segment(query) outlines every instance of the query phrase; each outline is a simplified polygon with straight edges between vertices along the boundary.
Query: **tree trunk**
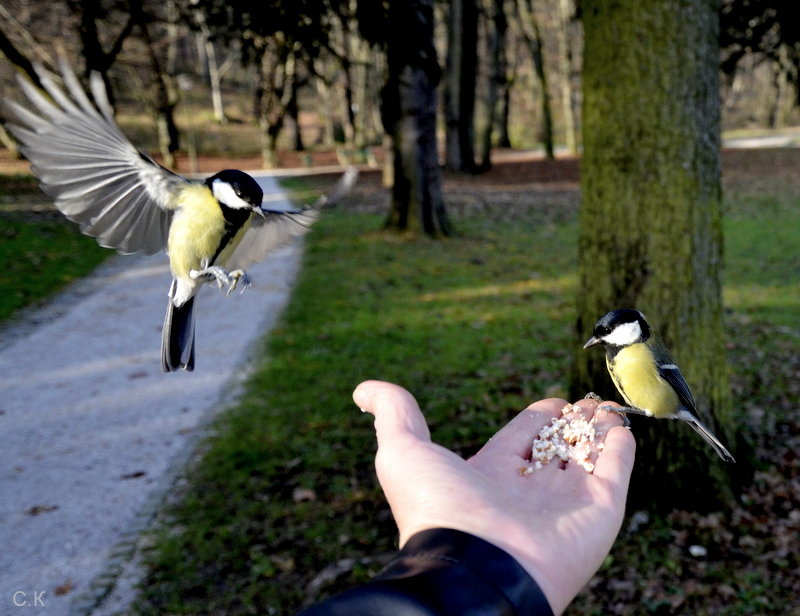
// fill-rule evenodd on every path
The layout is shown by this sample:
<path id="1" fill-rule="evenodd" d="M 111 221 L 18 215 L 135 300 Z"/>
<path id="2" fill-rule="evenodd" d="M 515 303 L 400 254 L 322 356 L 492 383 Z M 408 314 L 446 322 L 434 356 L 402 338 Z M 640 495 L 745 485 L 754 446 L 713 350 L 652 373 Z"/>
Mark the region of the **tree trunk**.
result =
<path id="1" fill-rule="evenodd" d="M 410 232 L 423 231 L 430 236 L 449 235 L 450 229 L 445 210 L 441 186 L 441 172 L 438 159 L 436 135 L 436 85 L 441 75 L 433 42 L 433 0 L 391 0 L 389 7 L 390 23 L 394 25 L 387 37 L 387 80 L 382 93 L 382 118 L 386 132 L 391 137 L 394 181 L 392 187 L 391 211 L 386 222 L 386 228 Z"/>
<path id="2" fill-rule="evenodd" d="M 335 126 L 334 115 L 331 111 L 333 104 L 333 98 L 330 92 L 330 88 L 324 79 L 317 77 L 314 81 L 317 96 L 316 99 L 319 105 L 318 110 L 318 115 L 321 119 L 323 126 L 320 142 L 326 147 L 333 147 L 335 143 L 335 136 L 336 130 Z"/>
<path id="3" fill-rule="evenodd" d="M 718 420 L 708 424 L 729 447 L 735 445 L 723 334 L 721 291 L 722 241 L 720 173 L 720 126 L 717 5 L 709 0 L 659 0 L 621 5 L 614 0 L 583 0 L 585 40 L 584 74 L 582 192 L 577 333 L 582 342 L 589 337 L 595 320 L 613 307 L 636 307 L 644 312 L 673 352 L 695 394 L 702 419 L 708 411 Z M 651 507 L 709 506 L 728 496 L 726 472 L 734 471 L 731 464 L 723 468 L 712 451 L 684 422 L 644 419 L 633 424 L 638 446 L 632 498 Z M 608 379 L 602 352 L 580 351 L 575 355 L 573 393 L 594 390 L 605 398 L 621 400 Z"/>
<path id="4" fill-rule="evenodd" d="M 41 83 L 31 61 L 17 48 L 6 34 L 2 27 L 0 27 L 0 53 L 15 66 L 27 75 L 36 86 L 41 88 Z M 1 6 L 0 11 L 6 11 Z"/>
<path id="5" fill-rule="evenodd" d="M 342 84 L 344 104 L 344 120 L 343 124 L 345 144 L 347 147 L 352 148 L 355 142 L 356 129 L 353 78 L 353 65 L 349 57 L 345 57 L 341 59 L 342 69 Z"/>
<path id="6" fill-rule="evenodd" d="M 518 0 L 517 5 L 523 34 L 530 51 L 541 94 L 540 98 L 542 115 L 542 139 L 546 156 L 549 160 L 554 158 L 553 128 L 552 114 L 550 102 L 548 81 L 545 66 L 542 39 L 538 21 L 533 9 L 532 0 Z"/>
<path id="7" fill-rule="evenodd" d="M 501 148 L 511 148 L 512 146 L 510 139 L 509 125 L 510 119 L 510 106 L 511 88 L 514 81 L 514 76 L 508 76 L 501 89 L 501 94 L 500 98 L 501 104 L 498 122 L 498 133 L 497 146 Z"/>
<path id="8" fill-rule="evenodd" d="M 473 172 L 475 167 L 474 158 L 474 118 L 477 59 L 477 36 L 478 12 L 476 0 L 451 0 L 448 21 L 447 71 L 445 81 L 446 151 L 446 168 L 453 171 Z"/>
<path id="9" fill-rule="evenodd" d="M 159 147 L 163 164 L 170 169 L 175 166 L 175 153 L 179 148 L 179 133 L 174 117 L 174 111 L 178 101 L 177 88 L 173 82 L 172 76 L 166 73 L 156 51 L 156 46 L 149 29 L 149 18 L 140 10 L 134 8 L 133 17 L 138 25 L 149 57 L 152 81 L 152 102 L 156 115 L 158 133 Z"/>
<path id="10" fill-rule="evenodd" d="M 261 131 L 262 153 L 263 164 L 267 168 L 275 168 L 278 162 L 277 148 L 279 135 L 283 127 L 292 96 L 296 74 L 296 59 L 291 43 L 287 43 L 282 37 L 276 35 L 274 38 L 265 40 L 257 65 L 256 112 Z"/>
<path id="11" fill-rule="evenodd" d="M 228 122 L 224 109 L 222 94 L 221 79 L 221 74 L 216 55 L 216 51 L 207 26 L 203 23 L 201 26 L 201 31 L 200 36 L 202 37 L 203 51 L 206 61 L 206 65 L 211 93 L 212 104 L 214 112 L 215 121 L 221 125 L 226 125 Z"/>
<path id="12" fill-rule="evenodd" d="M 106 11 L 98 0 L 67 0 L 66 5 L 78 21 L 78 31 L 82 45 L 82 52 L 85 62 L 85 73 L 87 77 L 91 72 L 96 71 L 102 76 L 110 103 L 114 105 L 113 91 L 107 75 L 109 69 L 122 49 L 123 44 L 132 31 L 137 19 L 136 15 L 141 13 L 141 4 L 135 4 L 131 6 L 131 14 L 124 25 L 113 39 L 107 52 L 103 47 L 97 21 Z M 108 40 L 112 38 L 109 32 L 104 32 L 103 40 Z"/>
<path id="13" fill-rule="evenodd" d="M 489 33 L 490 73 L 489 77 L 486 107 L 486 115 L 483 136 L 482 134 L 481 162 L 480 166 L 481 170 L 487 170 L 491 168 L 491 160 L 492 138 L 496 122 L 497 113 L 498 93 L 508 82 L 505 54 L 506 35 L 508 24 L 504 6 L 504 0 L 492 0 L 492 22 Z"/>
<path id="14" fill-rule="evenodd" d="M 572 0 L 559 0 L 559 21 L 557 31 L 559 54 L 559 69 L 561 81 L 561 93 L 566 147 L 569 153 L 574 155 L 578 153 L 575 115 L 573 102 L 572 71 L 572 49 L 570 31 L 570 24 L 574 11 Z"/>
<path id="15" fill-rule="evenodd" d="M 300 121 L 300 111 L 298 99 L 298 90 L 299 88 L 297 79 L 293 79 L 291 85 L 291 91 L 289 100 L 287 105 L 286 114 L 292 121 L 292 133 L 293 147 L 296 152 L 301 152 L 305 150 L 305 146 L 302 137 L 302 133 Z"/>

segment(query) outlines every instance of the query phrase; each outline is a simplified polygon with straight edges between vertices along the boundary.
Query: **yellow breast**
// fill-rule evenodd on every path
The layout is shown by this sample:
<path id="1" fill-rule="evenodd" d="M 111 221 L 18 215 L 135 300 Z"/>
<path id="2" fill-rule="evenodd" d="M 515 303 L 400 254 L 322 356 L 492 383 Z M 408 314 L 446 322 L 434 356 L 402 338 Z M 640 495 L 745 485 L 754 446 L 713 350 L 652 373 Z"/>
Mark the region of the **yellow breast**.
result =
<path id="1" fill-rule="evenodd" d="M 209 189 L 202 184 L 185 187 L 176 198 L 176 213 L 170 228 L 167 250 L 173 275 L 177 277 L 186 277 L 192 269 L 198 270 L 207 266 L 209 261 L 214 255 L 225 232 L 225 221 L 219 205 Z"/>
<path id="2" fill-rule="evenodd" d="M 656 417 L 668 417 L 677 412 L 680 404 L 677 396 L 670 385 L 658 375 L 657 371 L 653 369 L 649 351 L 642 342 L 621 349 L 608 363 L 608 368 L 614 382 L 628 405 L 647 411 Z"/>

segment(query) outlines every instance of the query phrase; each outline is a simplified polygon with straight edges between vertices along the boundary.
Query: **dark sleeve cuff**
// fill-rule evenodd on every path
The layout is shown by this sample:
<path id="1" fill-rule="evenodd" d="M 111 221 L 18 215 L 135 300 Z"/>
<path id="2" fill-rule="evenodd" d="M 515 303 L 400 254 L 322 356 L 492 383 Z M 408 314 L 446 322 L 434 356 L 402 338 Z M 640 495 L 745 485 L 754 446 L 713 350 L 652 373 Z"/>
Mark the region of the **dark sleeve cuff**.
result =
<path id="1" fill-rule="evenodd" d="M 490 543 L 464 532 L 448 529 L 430 529 L 414 535 L 381 573 L 368 584 L 345 592 L 303 612 L 301 616 L 336 616 L 341 615 L 362 616 L 438 616 L 451 615 L 554 616 L 543 593 L 536 583 L 513 557 Z"/>

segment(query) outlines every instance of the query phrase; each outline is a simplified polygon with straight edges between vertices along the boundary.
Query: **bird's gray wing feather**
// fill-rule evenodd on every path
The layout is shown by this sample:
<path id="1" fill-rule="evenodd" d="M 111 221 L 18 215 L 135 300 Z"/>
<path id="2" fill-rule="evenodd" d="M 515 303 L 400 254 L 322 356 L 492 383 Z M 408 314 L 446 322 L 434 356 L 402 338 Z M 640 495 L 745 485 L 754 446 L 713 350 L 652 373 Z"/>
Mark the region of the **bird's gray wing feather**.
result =
<path id="1" fill-rule="evenodd" d="M 83 232 L 96 238 L 99 244 L 125 253 L 142 252 L 153 254 L 165 248 L 174 206 L 172 196 L 188 181 L 164 168 L 134 147 L 115 123 L 102 80 L 98 74 L 91 75 L 90 84 L 95 104 L 91 102 L 67 62 L 62 60 L 61 71 L 66 93 L 42 67 L 36 67 L 45 92 L 40 91 L 31 83 L 19 76 L 20 87 L 34 109 L 7 100 L 6 107 L 13 119 L 9 128 L 22 145 L 21 150 L 31 164 L 31 170 L 41 182 L 42 189 L 54 199 L 56 207 L 70 219 L 80 224 Z"/>
<path id="2" fill-rule="evenodd" d="M 227 261 L 226 266 L 231 269 L 244 268 L 262 259 L 270 252 L 290 242 L 295 238 L 307 233 L 318 214 L 317 210 L 309 209 L 307 210 L 263 210 L 264 216 L 254 216 L 250 227 L 235 250 Z"/>
<path id="3" fill-rule="evenodd" d="M 658 364 L 659 375 L 671 385 L 678 397 L 682 406 L 693 413 L 696 413 L 696 405 L 691 391 L 684 377 L 672 358 L 663 349 L 656 353 L 655 358 Z"/>

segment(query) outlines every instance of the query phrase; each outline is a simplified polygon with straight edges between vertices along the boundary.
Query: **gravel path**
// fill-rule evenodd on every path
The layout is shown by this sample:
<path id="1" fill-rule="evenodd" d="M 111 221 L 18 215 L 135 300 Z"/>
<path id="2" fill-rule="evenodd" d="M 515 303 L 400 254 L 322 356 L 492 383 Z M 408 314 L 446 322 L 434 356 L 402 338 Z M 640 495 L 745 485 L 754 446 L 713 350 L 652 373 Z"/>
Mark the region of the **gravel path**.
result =
<path id="1" fill-rule="evenodd" d="M 248 368 L 250 346 L 272 327 L 286 302 L 300 263 L 301 248 L 299 240 L 247 269 L 254 283 L 245 293 L 227 296 L 208 286 L 197 298 L 197 362 L 195 372 L 163 374 L 160 368 L 160 333 L 170 278 L 166 257 L 115 257 L 26 319 L 25 323 L 0 331 L 0 616 L 23 614 L 88 614 L 112 590 L 140 530 L 145 526 L 209 419 L 233 399 Z M 274 178 L 258 177 L 267 194 L 279 191 Z"/>

